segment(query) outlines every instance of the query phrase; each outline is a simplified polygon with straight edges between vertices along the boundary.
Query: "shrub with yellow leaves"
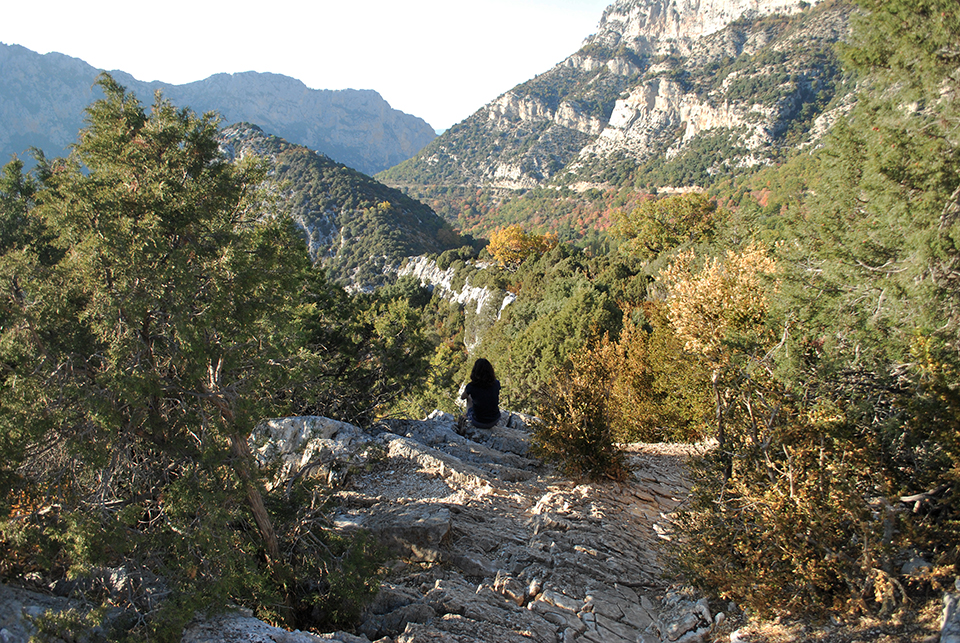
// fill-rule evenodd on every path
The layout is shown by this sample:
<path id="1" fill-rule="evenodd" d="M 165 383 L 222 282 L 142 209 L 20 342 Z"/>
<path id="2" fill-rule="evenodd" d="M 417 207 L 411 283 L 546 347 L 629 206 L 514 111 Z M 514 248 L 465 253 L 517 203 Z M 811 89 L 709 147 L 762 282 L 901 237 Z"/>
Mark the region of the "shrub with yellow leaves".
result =
<path id="1" fill-rule="evenodd" d="M 528 256 L 545 254 L 558 245 L 558 237 L 552 233 L 541 235 L 525 232 L 520 225 L 515 224 L 504 228 L 499 228 L 491 234 L 487 250 L 493 258 L 497 260 L 501 267 L 511 270 L 516 270 Z"/>

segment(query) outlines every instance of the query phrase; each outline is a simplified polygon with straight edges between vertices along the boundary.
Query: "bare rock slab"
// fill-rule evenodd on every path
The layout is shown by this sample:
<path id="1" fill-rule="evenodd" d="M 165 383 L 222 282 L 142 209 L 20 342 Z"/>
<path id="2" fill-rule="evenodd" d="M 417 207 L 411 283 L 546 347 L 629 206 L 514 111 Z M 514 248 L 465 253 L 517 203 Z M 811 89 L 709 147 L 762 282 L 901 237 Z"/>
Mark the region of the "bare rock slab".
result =
<path id="1" fill-rule="evenodd" d="M 372 515 L 364 525 L 385 545 L 401 557 L 420 562 L 435 562 L 441 559 L 441 545 L 448 536 L 452 527 L 451 512 L 445 507 L 433 504 L 410 504 L 387 508 Z"/>

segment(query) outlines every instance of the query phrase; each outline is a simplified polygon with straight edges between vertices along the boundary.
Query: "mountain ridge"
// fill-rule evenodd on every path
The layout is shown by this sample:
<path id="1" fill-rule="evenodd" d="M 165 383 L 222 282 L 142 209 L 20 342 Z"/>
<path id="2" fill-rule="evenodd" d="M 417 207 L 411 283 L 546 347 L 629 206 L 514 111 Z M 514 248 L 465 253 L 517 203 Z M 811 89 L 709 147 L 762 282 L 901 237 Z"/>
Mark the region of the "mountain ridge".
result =
<path id="1" fill-rule="evenodd" d="M 221 149 L 230 161 L 249 155 L 258 157 L 267 164 L 267 189 L 275 198 L 274 212 L 289 216 L 304 235 L 311 260 L 326 269 L 332 279 L 351 290 L 364 291 L 387 283 L 406 257 L 440 252 L 461 245 L 460 239 L 446 223 L 428 207 L 358 171 L 312 150 L 266 133 L 258 126 L 247 123 L 238 123 L 222 129 L 219 136 Z"/>
<path id="2" fill-rule="evenodd" d="M 782 150 L 815 142 L 825 129 L 816 125 L 816 119 L 832 109 L 845 109 L 844 98 L 854 90 L 841 74 L 834 44 L 848 36 L 851 6 L 843 0 L 723 0 L 668 2 L 664 0 L 619 0 L 608 7 L 596 33 L 586 39 L 580 49 L 544 73 L 509 90 L 445 132 L 414 157 L 378 175 L 385 183 L 413 188 L 420 186 L 464 186 L 527 190 L 552 183 L 610 183 L 621 161 L 628 161 L 634 171 L 648 161 L 675 162 L 689 152 L 700 155 L 721 144 L 724 154 L 714 154 L 679 185 L 702 185 L 729 167 L 769 164 Z M 660 186 L 672 185 L 662 177 L 651 177 L 649 183 Z"/>
<path id="3" fill-rule="evenodd" d="M 224 123 L 255 122 L 266 131 L 315 150 L 367 174 L 373 174 L 407 159 L 436 137 L 433 128 L 422 119 L 393 109 L 375 90 L 321 90 L 308 88 L 303 82 L 280 74 L 255 72 L 223 73 L 180 86 L 158 81 L 140 81 L 125 71 L 113 70 L 110 75 L 148 103 L 157 89 L 174 104 L 187 106 L 199 113 L 215 111 L 222 115 Z M 93 83 L 101 71 L 77 58 L 58 53 L 39 54 L 19 45 L 0 44 L 0 118 L 6 125 L 0 132 L 0 154 L 6 161 L 12 155 L 24 156 L 32 146 L 41 149 L 49 156 L 63 155 L 82 125 L 84 108 L 100 96 Z"/>

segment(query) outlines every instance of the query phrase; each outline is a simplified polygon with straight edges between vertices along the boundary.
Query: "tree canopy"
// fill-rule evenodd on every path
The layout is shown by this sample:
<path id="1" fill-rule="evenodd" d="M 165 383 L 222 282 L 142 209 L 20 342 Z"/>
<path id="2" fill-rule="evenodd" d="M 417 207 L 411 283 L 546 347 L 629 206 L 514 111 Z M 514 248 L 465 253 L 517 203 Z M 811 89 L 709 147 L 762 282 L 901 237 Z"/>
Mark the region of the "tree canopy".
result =
<path id="1" fill-rule="evenodd" d="M 325 574 L 318 554 L 292 550 L 284 535 L 297 515 L 270 505 L 247 445 L 248 434 L 263 419 L 288 413 L 297 398 L 291 382 L 315 370 L 318 359 L 306 321 L 317 316 L 317 302 L 305 293 L 309 283 L 317 287 L 304 245 L 288 218 L 273 217 L 258 196 L 263 173 L 256 161 L 233 164 L 223 158 L 217 144 L 217 117 L 174 107 L 158 94 L 149 112 L 108 75 L 98 81 L 106 97 L 91 105 L 77 145 L 67 159 L 39 160 L 35 179 L 23 175 L 19 163 L 6 167 L 3 181 L 0 358 L 3 370 L 0 428 L 4 480 L 10 484 L 4 499 L 4 543 L 23 552 L 13 559 L 26 566 L 42 564 L 74 577 L 96 577 L 96 569 L 120 566 L 142 584 L 159 583 L 170 597 L 161 604 L 123 605 L 142 618 L 131 636 L 179 636 L 179 627 L 196 611 L 238 602 L 257 608 L 263 617 L 295 625 L 304 603 L 312 609 L 323 599 L 298 584 L 299 570 L 320 579 Z"/>

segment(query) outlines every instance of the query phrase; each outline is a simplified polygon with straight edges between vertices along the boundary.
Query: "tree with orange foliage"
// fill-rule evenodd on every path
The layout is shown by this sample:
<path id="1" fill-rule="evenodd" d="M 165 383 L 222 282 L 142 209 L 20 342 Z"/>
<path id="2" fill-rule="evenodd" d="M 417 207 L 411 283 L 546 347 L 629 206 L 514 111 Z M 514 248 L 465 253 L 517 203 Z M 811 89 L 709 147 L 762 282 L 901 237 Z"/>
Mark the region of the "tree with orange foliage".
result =
<path id="1" fill-rule="evenodd" d="M 525 232 L 518 223 L 504 228 L 499 228 L 491 234 L 487 250 L 501 266 L 509 270 L 516 270 L 526 258 L 532 255 L 541 255 L 553 249 L 559 242 L 557 236 L 552 233 L 541 235 Z"/>
<path id="2" fill-rule="evenodd" d="M 715 403 L 717 437 L 721 452 L 726 448 L 727 435 L 726 424 L 728 391 L 722 380 L 734 381 L 744 374 L 748 362 L 759 363 L 761 357 L 775 342 L 767 325 L 768 293 L 769 277 L 777 272 L 777 264 L 763 244 L 752 244 L 741 252 L 728 251 L 726 257 L 709 259 L 697 270 L 695 254 L 691 251 L 681 253 L 662 275 L 668 290 L 669 321 L 687 351 L 704 357 L 712 372 L 711 380 Z M 731 461 L 727 457 L 724 469 L 724 480 L 731 476 Z"/>

